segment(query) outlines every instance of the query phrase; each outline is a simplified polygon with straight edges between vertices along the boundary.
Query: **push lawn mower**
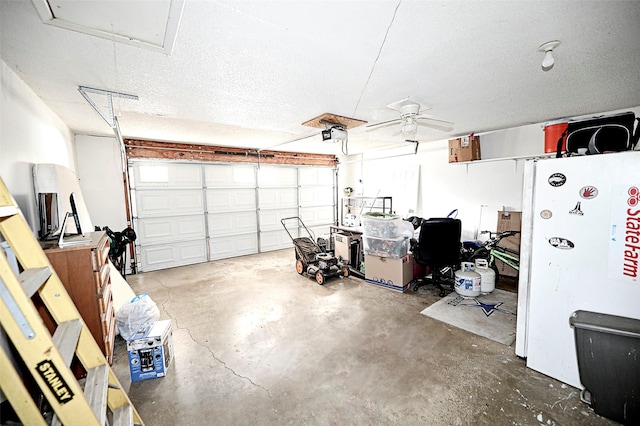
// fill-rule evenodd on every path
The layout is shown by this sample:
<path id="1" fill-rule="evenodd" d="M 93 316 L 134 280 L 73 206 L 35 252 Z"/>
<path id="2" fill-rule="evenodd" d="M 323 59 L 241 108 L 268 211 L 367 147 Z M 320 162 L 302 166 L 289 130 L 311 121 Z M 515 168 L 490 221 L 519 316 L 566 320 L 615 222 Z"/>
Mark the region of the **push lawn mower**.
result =
<path id="1" fill-rule="evenodd" d="M 342 276 L 347 277 L 349 274 L 349 268 L 330 253 L 324 252 L 315 241 L 311 232 L 299 217 L 290 217 L 281 219 L 281 223 L 293 241 L 296 255 L 296 271 L 301 275 L 306 273 L 309 277 L 313 277 L 319 285 L 323 285 L 328 278 L 336 276 Z M 296 235 L 300 233 L 303 228 L 308 236 L 295 238 L 290 230 L 297 229 Z M 289 228 L 287 226 L 288 222 Z"/>

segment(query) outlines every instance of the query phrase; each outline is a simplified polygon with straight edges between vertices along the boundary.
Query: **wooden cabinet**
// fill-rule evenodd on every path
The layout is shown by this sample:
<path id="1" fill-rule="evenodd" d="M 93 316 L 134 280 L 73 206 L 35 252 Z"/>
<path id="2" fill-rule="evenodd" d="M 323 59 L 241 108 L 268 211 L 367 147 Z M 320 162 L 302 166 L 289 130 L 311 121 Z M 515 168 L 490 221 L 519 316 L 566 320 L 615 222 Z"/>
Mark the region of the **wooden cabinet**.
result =
<path id="1" fill-rule="evenodd" d="M 87 244 L 61 248 L 54 246 L 43 244 L 44 251 L 57 274 L 61 280 L 87 326 L 109 363 L 112 362 L 115 332 L 115 314 L 113 304 L 108 256 L 109 248 L 109 240 L 104 231 L 87 233 L 86 235 L 91 238 L 91 242 Z"/>

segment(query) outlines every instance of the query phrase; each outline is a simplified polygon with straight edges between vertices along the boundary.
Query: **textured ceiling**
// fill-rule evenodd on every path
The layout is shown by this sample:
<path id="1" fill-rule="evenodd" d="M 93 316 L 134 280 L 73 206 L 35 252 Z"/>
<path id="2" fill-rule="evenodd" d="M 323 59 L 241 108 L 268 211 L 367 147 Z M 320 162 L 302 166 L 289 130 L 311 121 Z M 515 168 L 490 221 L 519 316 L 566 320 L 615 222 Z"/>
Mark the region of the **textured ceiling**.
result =
<path id="1" fill-rule="evenodd" d="M 640 105 L 640 1 L 202 1 L 186 0 L 174 47 L 170 55 L 46 24 L 39 17 L 32 1 L 4 0 L 0 2 L 0 57 L 76 134 L 113 135 L 112 131 L 77 91 L 78 85 L 137 95 L 139 100 L 113 98 L 123 137 L 260 148 L 278 145 L 278 149 L 339 154 L 339 146 L 323 143 L 319 135 L 286 144 L 288 140 L 318 131 L 301 124 L 325 112 L 373 122 L 395 119 L 398 113 L 384 106 L 407 97 L 431 107 L 427 114 L 456 123 L 453 131 L 447 133 L 420 126 L 416 139 L 424 141 L 445 139 L 449 137 Z M 395 126 L 368 131 L 362 126 L 349 131 L 349 153 L 404 143 Z M 558 39 L 562 45 L 555 51 L 556 65 L 549 73 L 541 70 L 543 55 L 537 49 L 542 43 Z M 102 1 L 114 11 L 123 1 Z M 144 16 L 134 19 L 143 28 Z"/>

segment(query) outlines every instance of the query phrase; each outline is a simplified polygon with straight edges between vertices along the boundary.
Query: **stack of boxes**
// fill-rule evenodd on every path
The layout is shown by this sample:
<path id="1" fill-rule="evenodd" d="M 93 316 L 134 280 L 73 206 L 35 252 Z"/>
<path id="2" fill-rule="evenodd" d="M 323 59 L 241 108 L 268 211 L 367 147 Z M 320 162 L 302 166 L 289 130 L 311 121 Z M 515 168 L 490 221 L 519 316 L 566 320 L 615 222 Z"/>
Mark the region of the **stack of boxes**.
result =
<path id="1" fill-rule="evenodd" d="M 372 284 L 399 291 L 407 290 L 413 278 L 413 258 L 408 255 L 409 247 L 409 238 L 402 234 L 402 220 L 398 215 L 384 214 L 364 214 L 362 218 L 365 261 L 365 281 Z"/>

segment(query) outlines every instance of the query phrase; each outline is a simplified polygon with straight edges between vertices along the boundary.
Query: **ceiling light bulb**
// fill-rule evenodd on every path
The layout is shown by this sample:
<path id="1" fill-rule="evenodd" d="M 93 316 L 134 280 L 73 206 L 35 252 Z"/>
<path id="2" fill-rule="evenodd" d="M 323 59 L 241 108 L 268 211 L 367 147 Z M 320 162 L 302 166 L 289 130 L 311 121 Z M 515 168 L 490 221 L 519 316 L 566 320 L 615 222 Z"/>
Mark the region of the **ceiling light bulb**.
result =
<path id="1" fill-rule="evenodd" d="M 552 53 L 554 49 L 560 45 L 560 41 L 554 40 L 556 41 L 552 41 L 542 44 L 544 45 L 539 46 L 538 51 L 543 52 L 545 55 L 541 65 L 543 71 L 548 71 L 553 68 L 555 61 Z"/>
<path id="2" fill-rule="evenodd" d="M 402 131 L 403 133 L 408 134 L 413 133 L 417 131 L 417 125 L 414 123 L 408 123 L 403 126 Z"/>
<path id="3" fill-rule="evenodd" d="M 549 70 L 553 67 L 554 63 L 554 59 L 552 54 L 552 50 L 549 50 L 545 52 L 545 56 L 542 62 L 542 66 L 543 70 Z"/>

